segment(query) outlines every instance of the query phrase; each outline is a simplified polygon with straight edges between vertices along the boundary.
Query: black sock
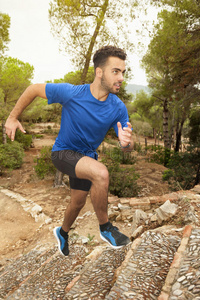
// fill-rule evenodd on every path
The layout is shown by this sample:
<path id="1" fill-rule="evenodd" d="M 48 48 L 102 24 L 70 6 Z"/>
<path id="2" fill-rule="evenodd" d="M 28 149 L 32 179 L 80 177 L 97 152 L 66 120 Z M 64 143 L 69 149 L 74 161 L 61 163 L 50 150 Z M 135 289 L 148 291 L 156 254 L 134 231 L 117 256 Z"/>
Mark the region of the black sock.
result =
<path id="1" fill-rule="evenodd" d="M 100 229 L 101 231 L 105 231 L 110 223 L 110 221 L 107 222 L 107 223 L 100 225 Z"/>
<path id="2" fill-rule="evenodd" d="M 66 240 L 68 237 L 68 232 L 65 232 L 62 228 L 61 226 L 60 232 L 61 236 L 65 238 Z"/>

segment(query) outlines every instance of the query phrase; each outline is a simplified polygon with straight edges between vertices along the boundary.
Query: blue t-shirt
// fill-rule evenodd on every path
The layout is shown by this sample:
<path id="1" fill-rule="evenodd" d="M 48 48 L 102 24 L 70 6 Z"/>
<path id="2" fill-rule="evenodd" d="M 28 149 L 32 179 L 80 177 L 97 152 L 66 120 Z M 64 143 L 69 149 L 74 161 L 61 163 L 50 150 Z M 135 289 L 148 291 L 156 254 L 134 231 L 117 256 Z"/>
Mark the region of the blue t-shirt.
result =
<path id="1" fill-rule="evenodd" d="M 96 150 L 103 140 L 108 130 L 113 127 L 117 135 L 118 135 L 117 121 L 121 122 L 122 127 L 127 127 L 128 117 L 128 113 L 125 104 L 114 94 L 110 93 L 105 101 L 98 101 L 91 93 L 89 84 L 75 86 L 71 84 L 65 83 L 54 84 L 48 83 L 46 86 L 46 95 L 48 100 L 48 104 L 56 103 L 60 103 L 62 107 L 61 123 L 60 130 L 52 150 L 53 151 L 67 150 L 68 149 L 80 152 L 91 157 L 96 157 Z"/>

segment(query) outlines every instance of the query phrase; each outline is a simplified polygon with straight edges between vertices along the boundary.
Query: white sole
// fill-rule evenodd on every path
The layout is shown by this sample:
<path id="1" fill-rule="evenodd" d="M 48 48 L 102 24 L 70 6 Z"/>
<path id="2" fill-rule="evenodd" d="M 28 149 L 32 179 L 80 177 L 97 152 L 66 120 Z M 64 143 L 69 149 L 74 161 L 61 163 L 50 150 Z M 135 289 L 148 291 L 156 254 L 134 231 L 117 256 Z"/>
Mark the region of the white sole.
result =
<path id="1" fill-rule="evenodd" d="M 126 245 L 116 246 L 112 245 L 109 241 L 102 236 L 100 232 L 100 236 L 102 240 L 106 242 L 114 249 L 119 249 L 125 246 Z"/>

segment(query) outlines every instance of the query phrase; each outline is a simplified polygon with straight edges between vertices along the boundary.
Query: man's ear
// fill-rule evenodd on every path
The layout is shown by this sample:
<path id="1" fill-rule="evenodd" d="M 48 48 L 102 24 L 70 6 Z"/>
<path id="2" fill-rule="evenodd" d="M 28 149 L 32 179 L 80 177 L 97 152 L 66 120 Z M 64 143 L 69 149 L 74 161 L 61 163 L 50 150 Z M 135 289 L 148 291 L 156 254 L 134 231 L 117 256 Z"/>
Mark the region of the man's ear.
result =
<path id="1" fill-rule="evenodd" d="M 99 67 L 97 67 L 96 70 L 96 75 L 98 78 L 102 78 L 103 72 L 103 70 Z"/>

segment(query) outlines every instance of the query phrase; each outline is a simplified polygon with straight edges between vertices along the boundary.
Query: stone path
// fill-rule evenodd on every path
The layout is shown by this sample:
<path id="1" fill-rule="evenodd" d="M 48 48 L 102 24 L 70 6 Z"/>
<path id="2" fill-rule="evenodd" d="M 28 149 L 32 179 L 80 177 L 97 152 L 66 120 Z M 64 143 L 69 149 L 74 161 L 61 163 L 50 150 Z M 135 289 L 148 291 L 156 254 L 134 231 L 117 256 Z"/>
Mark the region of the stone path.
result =
<path id="1" fill-rule="evenodd" d="M 129 245 L 118 250 L 114 250 L 105 245 L 96 247 L 88 256 L 87 244 L 83 246 L 77 243 L 72 239 L 70 243 L 70 254 L 67 258 L 58 253 L 56 242 L 52 244 L 47 244 L 39 248 L 34 249 L 27 254 L 15 260 L 0 269 L 0 299 L 41 300 L 59 300 L 63 299 L 72 300 L 97 300 L 101 299 L 112 300 L 134 299 L 137 300 L 200 300 L 200 227 L 193 224 L 178 229 L 174 226 L 165 226 L 152 230 L 145 231 L 141 236 L 137 238 Z M 199 201 L 200 187 L 198 186 L 192 193 L 193 200 L 199 205 Z M 22 203 L 26 203 L 26 200 L 20 198 Z"/>
<path id="2" fill-rule="evenodd" d="M 165 235 L 159 232 L 152 232 L 148 231 L 140 239 L 133 243 L 129 258 L 125 267 L 124 266 L 114 286 L 106 299 L 110 300 L 125 299 L 157 299 L 160 293 L 169 269 L 174 257 L 174 255 L 180 243 L 180 239 L 174 235 Z"/>
<path id="3" fill-rule="evenodd" d="M 181 237 L 179 232 L 166 228 L 160 228 L 156 230 L 146 232 L 140 237 L 135 240 L 132 244 L 118 250 L 105 246 L 98 247 L 87 257 L 85 246 L 70 244 L 70 257 L 65 257 L 59 254 L 56 245 L 48 245 L 43 249 L 36 249 L 0 270 L 0 299 L 8 299 L 33 300 L 38 299 L 45 300 L 49 299 L 56 300 L 60 299 L 77 300 L 95 299 L 120 300 L 124 299 L 147 300 L 155 299 L 162 300 L 177 300 L 181 299 L 200 300 L 200 228 L 193 228 L 190 224 L 184 228 Z"/>

